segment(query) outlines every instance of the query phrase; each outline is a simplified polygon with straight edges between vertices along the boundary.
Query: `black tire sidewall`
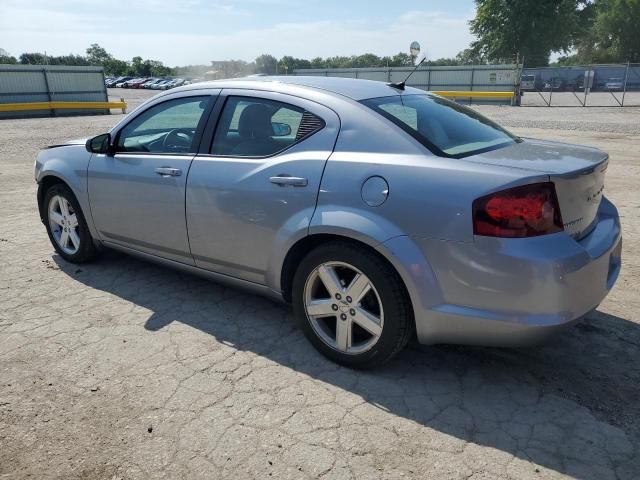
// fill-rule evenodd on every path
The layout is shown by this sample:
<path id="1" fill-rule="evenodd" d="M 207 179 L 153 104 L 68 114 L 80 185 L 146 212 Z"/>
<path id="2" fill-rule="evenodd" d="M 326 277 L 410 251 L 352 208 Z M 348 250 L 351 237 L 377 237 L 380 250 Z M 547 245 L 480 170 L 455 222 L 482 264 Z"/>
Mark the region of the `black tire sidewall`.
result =
<path id="1" fill-rule="evenodd" d="M 70 188 L 63 184 L 55 184 L 46 191 L 43 201 L 44 222 L 50 240 L 57 253 L 66 260 L 73 263 L 82 263 L 92 259 L 95 255 L 96 249 L 84 215 L 78 201 Z M 50 227 L 49 216 L 49 205 L 52 198 L 57 195 L 63 197 L 71 204 L 78 219 L 80 242 L 80 248 L 75 254 L 69 254 L 61 249 L 54 237 Z"/>
<path id="2" fill-rule="evenodd" d="M 404 342 L 405 329 L 410 327 L 405 323 L 412 321 L 407 310 L 403 291 L 399 286 L 400 279 L 396 271 L 373 254 L 346 243 L 322 246 L 308 254 L 298 267 L 293 281 L 292 298 L 294 314 L 299 326 L 307 338 L 321 353 L 338 363 L 355 368 L 371 368 L 387 361 L 398 351 L 398 344 Z M 315 332 L 307 316 L 304 304 L 304 288 L 308 277 L 318 265 L 331 261 L 338 261 L 350 264 L 365 274 L 373 284 L 380 298 L 384 312 L 384 321 L 382 334 L 377 343 L 368 351 L 353 355 L 340 352 L 327 345 Z"/>

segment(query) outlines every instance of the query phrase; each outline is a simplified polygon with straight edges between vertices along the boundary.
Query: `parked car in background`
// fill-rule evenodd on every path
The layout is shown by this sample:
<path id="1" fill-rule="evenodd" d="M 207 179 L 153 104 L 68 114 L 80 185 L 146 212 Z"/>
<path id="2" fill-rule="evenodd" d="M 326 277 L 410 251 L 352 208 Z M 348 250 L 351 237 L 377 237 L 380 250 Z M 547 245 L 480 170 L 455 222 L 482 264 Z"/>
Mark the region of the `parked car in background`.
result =
<path id="1" fill-rule="evenodd" d="M 179 79 L 170 79 L 169 81 L 162 84 L 161 84 L 159 89 L 162 90 L 167 90 L 175 87 L 178 80 L 181 80 Z"/>
<path id="2" fill-rule="evenodd" d="M 584 90 L 584 85 L 585 77 L 583 73 L 582 73 L 568 80 L 565 86 L 565 90 L 570 91 L 579 91 Z"/>
<path id="3" fill-rule="evenodd" d="M 622 78 L 618 77 L 610 77 L 605 84 L 605 88 L 610 91 L 622 91 L 624 87 L 624 82 Z"/>
<path id="4" fill-rule="evenodd" d="M 133 82 L 129 85 L 129 88 L 136 88 L 136 89 L 140 88 L 146 83 L 152 79 L 149 77 L 145 77 L 147 78 L 141 78 L 137 81 Z"/>
<path id="5" fill-rule="evenodd" d="M 535 89 L 535 80 L 536 76 L 532 74 L 526 74 L 521 77 L 520 87 L 522 91 L 534 91 Z"/>
<path id="6" fill-rule="evenodd" d="M 126 88 L 125 85 L 129 82 L 136 79 L 137 78 L 131 77 L 124 77 L 124 79 L 119 81 L 116 83 L 114 84 L 115 88 Z"/>
<path id="7" fill-rule="evenodd" d="M 154 78 L 150 80 L 141 85 L 141 88 L 148 89 L 149 89 L 154 85 L 159 83 L 164 80 L 160 78 Z"/>
<path id="8" fill-rule="evenodd" d="M 164 86 L 169 84 L 173 81 L 170 79 L 165 79 L 155 84 L 152 84 L 150 87 L 151 89 L 156 90 L 161 90 L 165 89 Z"/>
<path id="9" fill-rule="evenodd" d="M 124 83 L 123 88 L 138 88 L 138 86 L 144 83 L 149 80 L 149 77 L 139 77 L 128 81 Z"/>
<path id="10" fill-rule="evenodd" d="M 422 90 L 356 79 L 290 76 L 204 82 L 153 97 L 103 135 L 43 149 L 36 157 L 37 205 L 52 245 L 63 260 L 79 264 L 95 257 L 101 247 L 109 247 L 293 303 L 294 317 L 311 343 L 330 359 L 355 368 L 382 364 L 401 351 L 414 335 L 424 344 L 445 343 L 516 346 L 540 341 L 582 318 L 599 305 L 616 282 L 621 267 L 621 229 L 617 209 L 604 195 L 608 155 L 598 149 L 514 136 L 476 111 Z"/>
<path id="11" fill-rule="evenodd" d="M 177 78 L 172 80 L 168 83 L 164 84 L 159 88 L 162 90 L 166 90 L 174 88 L 181 86 L 187 82 L 185 79 L 181 78 Z"/>
<path id="12" fill-rule="evenodd" d="M 544 89 L 546 91 L 559 91 L 563 89 L 564 87 L 564 83 L 562 79 L 557 77 L 555 77 L 545 82 Z"/>
<path id="13" fill-rule="evenodd" d="M 121 76 L 116 78 L 115 78 L 110 81 L 107 83 L 107 87 L 112 88 L 117 87 L 115 86 L 119 83 L 125 82 L 131 79 L 133 77 L 127 76 Z"/>

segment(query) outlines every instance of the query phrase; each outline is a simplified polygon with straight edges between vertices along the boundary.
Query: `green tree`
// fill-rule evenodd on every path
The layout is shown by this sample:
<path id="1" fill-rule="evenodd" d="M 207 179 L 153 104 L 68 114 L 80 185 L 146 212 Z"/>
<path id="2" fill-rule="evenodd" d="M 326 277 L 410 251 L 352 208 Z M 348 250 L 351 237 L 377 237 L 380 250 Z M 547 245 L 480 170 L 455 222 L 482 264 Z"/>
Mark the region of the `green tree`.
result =
<path id="1" fill-rule="evenodd" d="M 263 54 L 255 59 L 256 73 L 263 73 L 268 75 L 272 75 L 276 74 L 276 70 L 277 60 L 273 55 Z"/>
<path id="2" fill-rule="evenodd" d="M 173 72 L 171 68 L 164 65 L 161 61 L 153 60 L 145 60 L 143 63 L 143 75 L 148 76 L 159 77 L 170 76 Z"/>
<path id="3" fill-rule="evenodd" d="M 456 59 L 459 65 L 475 65 L 488 64 L 487 60 L 478 50 L 471 48 L 467 48 L 460 52 L 456 55 Z"/>
<path id="4" fill-rule="evenodd" d="M 400 52 L 392 57 L 392 61 L 390 65 L 392 67 L 396 67 L 413 66 L 413 61 L 412 57 L 408 54 L 403 52 Z"/>
<path id="5" fill-rule="evenodd" d="M 640 0 L 597 0 L 595 4 L 595 14 L 594 33 L 596 48 L 593 50 L 603 50 L 608 52 L 609 56 L 620 62 L 640 62 Z"/>
<path id="6" fill-rule="evenodd" d="M 470 21 L 471 31 L 478 38 L 471 46 L 479 55 L 491 61 L 512 62 L 516 59 L 516 54 L 530 66 L 543 66 L 548 64 L 550 53 L 558 51 L 568 52 L 581 26 L 580 10 L 587 4 L 588 0 L 476 0 L 477 10 L 476 17 Z"/>
<path id="7" fill-rule="evenodd" d="M 459 60 L 456 58 L 439 58 L 439 59 L 428 61 L 426 61 L 423 63 L 429 66 L 456 66 L 460 64 Z"/>
<path id="8" fill-rule="evenodd" d="M 356 61 L 358 67 L 381 67 L 386 66 L 386 64 L 381 57 L 371 53 L 366 53 L 361 55 L 357 56 Z"/>
<path id="9" fill-rule="evenodd" d="M 107 52 L 104 48 L 95 43 L 90 45 L 90 47 L 86 49 L 87 60 L 89 61 L 91 65 L 98 65 L 102 66 L 109 61 L 113 59 L 113 56 Z"/>
<path id="10" fill-rule="evenodd" d="M 125 61 L 113 58 L 105 61 L 102 65 L 104 68 L 105 74 L 109 75 L 118 76 L 122 76 L 126 75 L 129 67 L 128 63 Z"/>
<path id="11" fill-rule="evenodd" d="M 311 60 L 311 68 L 320 69 L 325 68 L 326 66 L 325 60 L 321 57 L 316 57 Z"/>
<path id="12" fill-rule="evenodd" d="M 48 64 L 48 57 L 41 53 L 34 52 L 32 53 L 22 53 L 19 57 L 19 63 L 22 64 L 43 65 Z"/>
<path id="13" fill-rule="evenodd" d="M 133 57 L 128 69 L 128 75 L 135 76 L 140 76 L 145 75 L 143 61 L 142 57 L 138 56 Z"/>
<path id="14" fill-rule="evenodd" d="M 10 54 L 9 52 L 2 48 L 0 48 L 0 64 L 15 64 L 17 63 L 17 59 L 11 55 Z"/>
<path id="15" fill-rule="evenodd" d="M 292 73 L 296 69 L 306 69 L 311 68 L 311 62 L 305 59 L 296 58 L 291 56 L 283 56 L 278 62 L 278 69 L 279 73 L 286 73 L 284 72 Z"/>
<path id="16" fill-rule="evenodd" d="M 36 52 L 31 53 L 22 53 L 19 58 L 19 63 L 23 64 L 40 65 L 60 65 L 83 66 L 89 65 L 89 64 L 86 58 L 80 55 L 76 55 L 72 54 L 60 56 L 48 56 L 42 53 Z"/>
<path id="17" fill-rule="evenodd" d="M 640 23 L 640 0 L 595 0 L 580 11 L 581 24 L 573 45 L 576 52 L 574 55 L 559 57 L 557 65 L 572 65 L 602 63 L 640 62 L 640 36 L 638 30 Z"/>

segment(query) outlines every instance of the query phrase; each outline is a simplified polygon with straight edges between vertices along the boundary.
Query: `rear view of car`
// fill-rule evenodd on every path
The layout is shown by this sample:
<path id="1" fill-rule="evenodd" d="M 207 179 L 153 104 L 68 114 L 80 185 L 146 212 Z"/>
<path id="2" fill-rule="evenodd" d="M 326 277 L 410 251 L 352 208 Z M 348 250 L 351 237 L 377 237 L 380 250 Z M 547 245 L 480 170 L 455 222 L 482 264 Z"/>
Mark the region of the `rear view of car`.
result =
<path id="1" fill-rule="evenodd" d="M 520 84 L 521 90 L 526 91 L 533 91 L 535 88 L 535 75 L 529 74 L 524 74 L 526 75 L 522 75 Z"/>
<path id="2" fill-rule="evenodd" d="M 423 160 L 436 166 L 436 170 L 407 167 L 403 182 L 386 172 L 379 174 L 388 181 L 390 191 L 402 197 L 402 206 L 392 213 L 393 218 L 404 216 L 411 225 L 406 228 L 429 264 L 440 293 L 426 294 L 422 301 L 432 305 L 416 323 L 418 336 L 422 343 L 460 343 L 496 345 L 523 345 L 537 342 L 591 311 L 601 302 L 616 281 L 620 269 L 621 233 L 617 210 L 603 195 L 608 156 L 597 149 L 515 137 L 474 111 L 439 98 L 415 95 L 373 99 L 362 101 L 420 142 L 437 157 Z M 434 197 L 450 196 L 450 191 L 456 191 L 457 201 L 432 209 Z M 325 176 L 356 174 L 344 165 L 339 173 L 329 161 Z M 392 190 L 397 182 L 402 184 L 401 191 Z M 408 245 L 394 249 L 398 256 Z M 326 190 L 336 190 L 330 183 Z"/>
<path id="3" fill-rule="evenodd" d="M 624 82 L 622 78 L 616 77 L 612 77 L 607 80 L 607 81 L 605 85 L 605 88 L 610 91 L 622 91 L 624 86 Z"/>

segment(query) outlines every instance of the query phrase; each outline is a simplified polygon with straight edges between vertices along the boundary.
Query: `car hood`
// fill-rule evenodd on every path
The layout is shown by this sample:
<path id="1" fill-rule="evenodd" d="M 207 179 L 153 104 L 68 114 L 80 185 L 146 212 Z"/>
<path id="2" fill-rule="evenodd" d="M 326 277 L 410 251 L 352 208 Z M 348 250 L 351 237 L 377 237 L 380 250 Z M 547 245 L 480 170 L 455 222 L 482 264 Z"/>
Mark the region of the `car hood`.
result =
<path id="1" fill-rule="evenodd" d="M 81 139 L 76 139 L 67 141 L 66 143 L 49 145 L 47 148 L 49 149 L 67 146 L 78 145 L 85 145 L 88 139 L 89 138 L 85 138 Z"/>
<path id="2" fill-rule="evenodd" d="M 524 138 L 522 142 L 503 148 L 468 157 L 465 160 L 481 163 L 528 170 L 553 175 L 561 175 L 574 173 L 578 171 L 588 170 L 607 160 L 608 155 L 604 152 L 595 148 L 571 145 L 565 143 Z"/>

